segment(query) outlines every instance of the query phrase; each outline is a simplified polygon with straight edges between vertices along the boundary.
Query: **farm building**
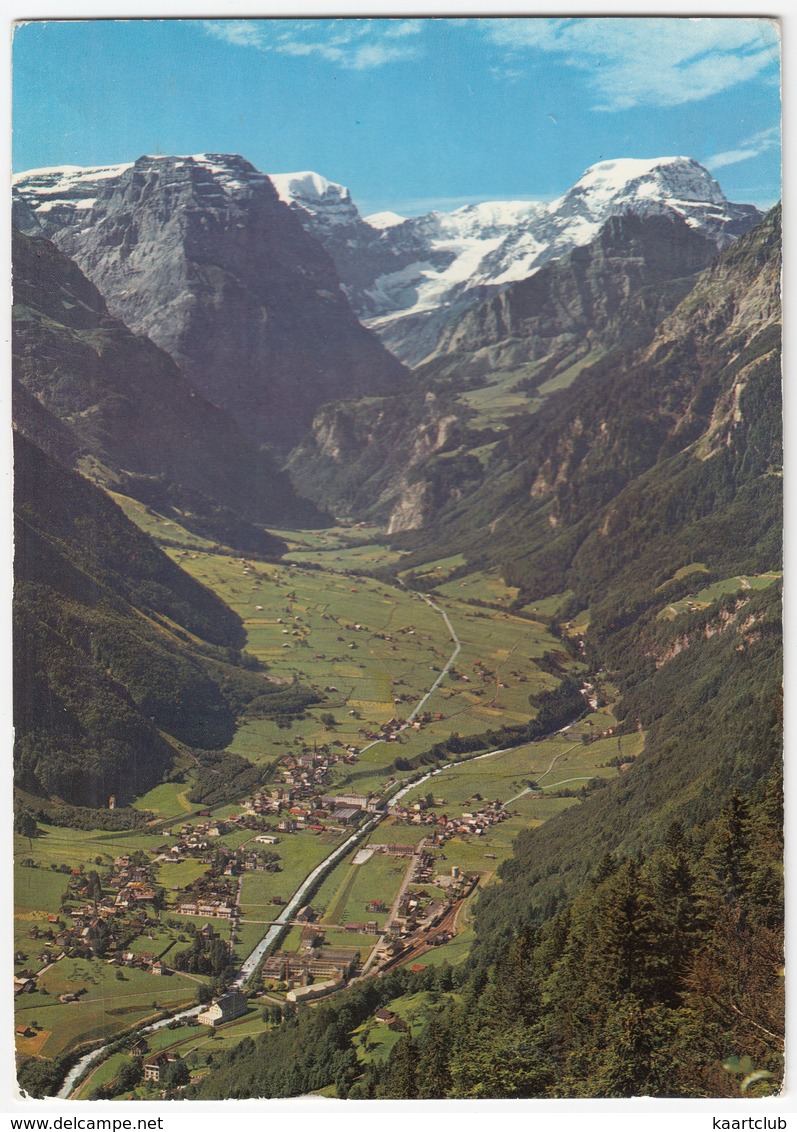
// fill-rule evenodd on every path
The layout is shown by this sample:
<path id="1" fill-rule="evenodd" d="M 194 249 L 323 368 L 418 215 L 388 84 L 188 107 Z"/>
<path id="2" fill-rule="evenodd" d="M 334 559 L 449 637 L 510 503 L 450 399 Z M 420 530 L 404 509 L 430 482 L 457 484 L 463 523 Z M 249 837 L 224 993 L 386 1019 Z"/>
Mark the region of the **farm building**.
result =
<path id="1" fill-rule="evenodd" d="M 176 1054 L 164 1051 L 144 1062 L 144 1081 L 150 1081 L 159 1082 L 161 1077 L 168 1065 L 182 1059 Z"/>

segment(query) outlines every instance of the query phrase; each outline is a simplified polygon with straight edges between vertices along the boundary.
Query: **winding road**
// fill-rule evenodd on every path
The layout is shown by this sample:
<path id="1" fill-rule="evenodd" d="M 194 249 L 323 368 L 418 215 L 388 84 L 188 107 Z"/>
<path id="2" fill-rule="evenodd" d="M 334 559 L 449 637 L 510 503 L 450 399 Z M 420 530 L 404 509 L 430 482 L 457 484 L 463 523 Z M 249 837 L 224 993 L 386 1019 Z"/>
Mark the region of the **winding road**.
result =
<path id="1" fill-rule="evenodd" d="M 252 976 L 272 945 L 278 941 L 294 913 L 302 904 L 306 895 L 311 892 L 319 880 L 329 871 L 360 841 L 376 828 L 388 815 L 387 809 L 374 815 L 311 871 L 295 892 L 261 940 L 243 962 L 231 985 L 241 988 Z M 419 600 L 423 600 L 443 618 L 455 647 L 438 677 L 401 726 L 403 730 L 411 724 L 447 675 L 461 651 L 462 645 L 446 611 L 426 596 L 418 595 Z M 104 1046 L 83 1056 L 70 1071 L 57 1095 L 59 1099 L 69 1099 L 89 1067 L 96 1067 L 104 1058 L 108 1047 Z M 465 761 L 475 761 L 504 754 L 514 748 L 501 748 L 441 766 L 405 783 L 390 799 L 392 804 L 429 779 Z M 144 1035 L 165 1027 L 172 1021 L 194 1016 L 203 1010 L 205 1006 L 197 1005 L 137 1030 L 137 1035 Z M 385 740 L 375 740 L 361 751 L 367 750 Z M 569 728 L 569 724 L 556 733 L 563 733 Z M 550 772 L 556 760 L 554 759 L 546 774 Z"/>
<path id="2" fill-rule="evenodd" d="M 387 811 L 375 815 L 333 851 L 311 871 L 295 892 L 264 936 L 244 961 L 231 984 L 240 989 L 254 973 L 272 945 L 276 943 L 296 910 L 301 906 L 305 896 L 328 871 L 387 816 Z M 461 650 L 461 644 L 447 613 L 428 598 L 418 595 L 419 599 L 424 601 L 442 616 L 455 647 L 445 666 L 432 686 L 417 705 L 402 727 L 408 727 L 448 673 Z M 69 1099 L 88 1068 L 97 1067 L 104 1058 L 108 1046 L 103 1046 L 84 1055 L 69 1072 L 57 1095 L 58 1099 Z M 205 1006 L 199 1005 L 139 1029 L 136 1034 L 144 1035 L 164 1027 L 174 1020 L 191 1017 L 201 1012 Z M 420 778 L 408 783 L 392 797 L 392 802 L 396 801 L 436 772 L 430 772 Z M 385 740 L 376 740 L 361 750 L 367 750 Z"/>

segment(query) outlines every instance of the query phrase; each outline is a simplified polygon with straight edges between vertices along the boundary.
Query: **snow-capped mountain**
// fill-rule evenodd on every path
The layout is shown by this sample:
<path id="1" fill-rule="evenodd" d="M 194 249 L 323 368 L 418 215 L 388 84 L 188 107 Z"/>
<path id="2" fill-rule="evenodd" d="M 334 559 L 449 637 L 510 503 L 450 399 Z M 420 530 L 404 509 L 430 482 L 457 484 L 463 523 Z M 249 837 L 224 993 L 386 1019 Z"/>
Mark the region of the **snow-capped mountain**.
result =
<path id="1" fill-rule="evenodd" d="M 449 213 L 435 212 L 402 220 L 396 213 L 384 213 L 362 220 L 344 189 L 348 217 L 352 217 L 346 235 L 349 258 L 366 245 L 379 247 L 383 258 L 391 250 L 403 259 L 401 266 L 374 275 L 369 281 L 361 257 L 355 281 L 328 233 L 326 191 L 315 205 L 300 188 L 308 174 L 297 174 L 297 191 L 290 188 L 290 174 L 279 178 L 282 198 L 303 210 L 302 221 L 329 247 L 356 311 L 405 362 L 416 363 L 431 352 L 450 317 L 484 298 L 492 290 L 530 276 L 544 264 L 592 241 L 607 218 L 629 212 L 642 215 L 675 213 L 723 247 L 754 224 L 761 215 L 755 206 L 731 203 L 705 168 L 689 157 L 608 160 L 591 166 L 570 190 L 550 204 L 531 201 L 490 202 L 466 206 Z M 378 244 L 364 229 L 377 230 Z M 342 231 L 336 228 L 337 244 Z"/>
<path id="2" fill-rule="evenodd" d="M 404 222 L 407 218 L 387 209 L 386 211 L 369 215 L 365 219 L 366 223 L 372 227 L 378 229 L 383 229 L 395 226 Z"/>
<path id="3" fill-rule="evenodd" d="M 271 174 L 270 179 L 280 198 L 292 208 L 310 214 L 318 225 L 324 225 L 330 228 L 355 223 L 361 219 L 358 211 L 351 198 L 350 192 L 345 186 L 332 182 L 311 170 L 297 173 L 281 174 Z"/>
<path id="4" fill-rule="evenodd" d="M 692 159 L 683 156 L 653 159 L 623 159 L 602 162 L 590 167 L 567 193 L 551 203 L 536 223 L 524 229 L 519 228 L 506 239 L 496 254 L 489 257 L 480 268 L 485 281 L 498 286 L 529 276 L 544 263 L 592 240 L 609 217 L 631 212 L 638 215 L 674 213 L 713 239 L 719 250 L 751 227 L 761 216 L 754 206 L 729 203 L 719 185 L 704 168 Z"/>
<path id="5" fill-rule="evenodd" d="M 533 274 L 545 264 L 594 239 L 607 218 L 630 212 L 638 215 L 675 214 L 706 235 L 720 248 L 752 226 L 761 214 L 751 205 L 730 203 L 708 171 L 688 156 L 604 161 L 590 167 L 570 189 L 550 204 L 527 200 L 489 202 L 407 218 L 389 211 L 363 219 L 347 188 L 311 171 L 264 175 L 240 157 L 201 154 L 188 158 L 147 159 L 172 162 L 175 171 L 186 161 L 203 172 L 206 192 L 218 191 L 241 204 L 254 185 L 270 182 L 279 198 L 331 256 L 347 296 L 359 318 L 401 359 L 413 365 L 434 351 L 450 320 L 497 290 Z M 80 230 L 97 221 L 91 210 L 132 168 L 126 164 L 89 169 L 34 170 L 14 178 L 20 216 L 32 215 L 43 234 Z"/>
<path id="6" fill-rule="evenodd" d="M 109 184 L 116 183 L 121 175 L 133 165 L 129 163 L 87 168 L 75 166 L 66 166 L 30 170 L 16 175 L 12 178 L 15 202 L 24 202 L 33 213 L 42 229 L 49 229 L 76 221 L 79 213 L 88 216 L 101 190 Z"/>
<path id="7" fill-rule="evenodd" d="M 498 249 L 515 232 L 527 229 L 546 212 L 545 205 L 534 201 L 485 202 L 464 206 L 450 213 L 432 212 L 383 229 L 385 240 L 398 244 L 413 240 L 433 254 L 407 267 L 400 280 L 384 276 L 377 278 L 367 294 L 378 314 L 414 313 L 444 305 L 460 286 L 470 287 L 491 281 L 484 276 L 481 266 L 484 260 Z M 408 285 L 416 290 L 415 302 L 408 308 L 406 292 Z M 442 266 L 429 270 L 429 260 Z"/>
<path id="8" fill-rule="evenodd" d="M 382 229 L 391 225 L 372 224 L 364 221 L 347 188 L 310 171 L 269 175 L 278 195 L 298 217 L 307 231 L 320 240 L 335 262 L 345 290 L 359 316 L 382 311 L 381 301 L 375 308 L 368 291 L 376 278 L 396 276 L 401 279 L 405 267 L 426 254 L 426 245 L 409 234 L 399 240 L 391 240 Z"/>

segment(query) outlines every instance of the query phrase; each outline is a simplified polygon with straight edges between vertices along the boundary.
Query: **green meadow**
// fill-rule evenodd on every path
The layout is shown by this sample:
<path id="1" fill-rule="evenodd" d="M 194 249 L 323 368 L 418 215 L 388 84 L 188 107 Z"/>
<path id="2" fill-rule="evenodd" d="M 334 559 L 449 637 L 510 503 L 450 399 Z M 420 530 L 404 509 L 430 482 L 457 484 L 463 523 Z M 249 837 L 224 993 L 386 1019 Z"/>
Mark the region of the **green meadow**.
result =
<path id="1" fill-rule="evenodd" d="M 277 873 L 265 872 L 248 872 L 243 875 L 240 904 L 243 921 L 272 921 L 279 914 L 280 908 L 270 903 L 278 895 L 286 902 L 309 873 L 339 844 L 345 839 L 345 835 L 331 832 L 316 834 L 306 831 L 284 836 L 279 846 L 282 859 L 283 871 Z"/>
<path id="2" fill-rule="evenodd" d="M 297 681 L 316 690 L 325 701 L 292 721 L 246 720 L 239 728 L 229 749 L 260 765 L 308 746 L 334 743 L 361 748 L 369 743 L 361 731 L 376 731 L 393 716 L 405 718 L 434 684 L 455 648 L 442 616 L 417 595 L 369 578 L 287 564 L 267 565 L 201 553 L 182 560 L 183 566 L 226 599 L 245 620 L 249 649 L 265 663 L 273 679 Z M 354 768 L 340 765 L 333 771 L 333 786 L 366 791 L 381 789 L 397 756 L 409 760 L 456 731 L 462 734 L 477 734 L 501 722 L 523 722 L 533 715 L 528 696 L 555 685 L 555 678 L 540 670 L 533 660 L 558 646 L 543 624 L 516 615 L 487 613 L 463 601 L 447 600 L 446 607 L 462 645 L 455 667 L 424 704 L 424 710 L 443 717 L 399 734 L 395 743 L 370 745 Z M 485 577 L 473 592 L 498 597 L 501 579 Z M 431 569 L 450 570 L 461 564 L 459 557 L 426 565 Z M 305 551 L 317 563 L 335 547 Z M 482 665 L 493 673 L 489 680 L 481 680 Z M 166 798 L 172 814 L 180 798 Z"/>
<path id="3" fill-rule="evenodd" d="M 364 922 L 374 919 L 382 928 L 388 916 L 388 912 L 368 912 L 367 907 L 369 901 L 381 899 L 389 910 L 398 891 L 408 866 L 408 859 L 392 857 L 375 851 L 363 864 L 354 864 L 356 851 L 336 866 L 323 883 L 314 902 L 314 906 L 324 910 L 322 923 L 341 926 L 350 922 Z"/>
<path id="4" fill-rule="evenodd" d="M 134 807 L 143 811 L 150 811 L 164 818 L 176 818 L 196 811 L 196 806 L 188 801 L 187 796 L 190 787 L 183 783 L 166 782 L 157 786 L 136 800 Z"/>
<path id="5" fill-rule="evenodd" d="M 496 570 L 485 572 L 476 572 L 454 581 L 448 582 L 436 587 L 437 592 L 446 598 L 464 601 L 481 601 L 508 606 L 518 597 L 519 591 L 516 587 L 508 586 Z"/>
<path id="6" fill-rule="evenodd" d="M 681 613 L 707 608 L 712 603 L 722 597 L 733 594 L 743 594 L 752 590 L 766 589 L 774 583 L 782 579 L 782 571 L 772 571 L 758 575 L 743 575 L 718 581 L 665 607 L 658 614 L 659 620 L 671 620 Z M 699 571 L 700 564 L 696 564 L 691 567 L 684 568 L 688 574 Z M 686 576 L 680 571 L 675 576 Z"/>
<path id="7" fill-rule="evenodd" d="M 44 1056 L 53 1057 L 84 1042 L 112 1036 L 164 1009 L 175 1010 L 196 1001 L 196 983 L 181 976 L 158 976 L 133 968 L 118 969 L 99 959 L 64 959 L 39 977 L 36 992 L 20 996 L 16 1002 L 16 1024 L 48 1032 L 39 1052 Z M 67 992 L 82 992 L 78 1002 L 58 1003 L 58 996 Z M 123 978 L 116 977 L 119 970 Z"/>
<path id="8" fill-rule="evenodd" d="M 531 699 L 559 681 L 537 662 L 547 653 L 555 656 L 562 672 L 579 668 L 541 621 L 569 598 L 563 594 L 519 615 L 509 610 L 517 594 L 495 571 L 446 580 L 465 563 L 460 555 L 427 563 L 419 572 L 435 590 L 456 632 L 460 648 L 450 671 L 443 673 L 457 645 L 441 613 L 419 594 L 351 571 L 396 564 L 398 556 L 382 547 L 369 529 L 287 533 L 292 561 L 262 563 L 208 551 L 201 541 L 134 502 L 119 500 L 131 517 L 168 544 L 168 554 L 230 604 L 244 620 L 248 650 L 260 659 L 272 680 L 315 688 L 320 702 L 292 720 L 243 719 L 228 750 L 262 766 L 315 745 L 358 749 L 358 761 L 335 766 L 324 791 L 388 792 L 417 771 L 396 769 L 396 759 L 412 760 L 455 733 L 468 736 L 534 717 Z M 509 817 L 482 834 L 453 838 L 435 851 L 438 871 L 449 874 L 454 864 L 489 884 L 521 828 L 537 825 L 578 800 L 578 789 L 594 776 L 618 776 L 617 757 L 633 758 L 643 744 L 642 736 L 611 737 L 587 744 L 581 738 L 615 723 L 608 708 L 587 717 L 567 735 L 453 766 L 411 791 L 405 802 L 433 793 L 439 811 L 456 815 L 492 798 L 507 803 Z M 45 945 L 29 938 L 31 927 L 59 910 L 72 869 L 105 871 L 115 858 L 142 849 L 151 854 L 182 826 L 198 824 L 197 807 L 188 801 L 193 772 L 186 758 L 182 780 L 160 784 L 136 802 L 137 807 L 154 813 L 158 826 L 130 832 L 81 831 L 44 825 L 35 839 L 16 838 L 15 950 L 25 956 L 16 969 L 39 970 Z M 66 959 L 45 972 L 35 993 L 17 1000 L 19 1020 L 38 1023 L 27 1050 L 48 1058 L 91 1039 L 115 1034 L 162 1009 L 173 1009 L 195 1000 L 197 981 L 125 969 L 120 977 L 103 961 Z M 390 908 L 405 874 L 408 860 L 376 853 L 357 866 L 352 852 L 329 873 L 310 900 L 323 915 L 328 945 L 356 947 L 364 961 L 377 937 L 342 931 L 342 924 L 375 920 L 382 927 L 388 913 L 368 913 L 367 902 L 378 899 Z M 281 910 L 274 898 L 287 902 L 308 874 L 347 834 L 301 832 L 280 837 L 280 872 L 246 872 L 241 880 L 240 921 L 231 943 L 239 961 L 252 951 Z M 131 950 L 167 956 L 187 938 L 188 919 L 173 912 L 185 887 L 203 875 L 207 864 L 191 858 L 157 865 L 156 881 L 167 893 L 162 923 L 132 943 Z M 417 844 L 430 828 L 387 817 L 364 842 Z M 460 912 L 460 935 L 429 954 L 428 962 L 462 961 L 472 939 L 466 907 Z M 192 1034 L 189 1044 L 201 1061 L 203 1049 L 240 1039 L 245 1030 L 236 1025 L 222 1035 Z M 416 712 L 419 726 L 404 726 L 391 742 L 370 740 L 363 732 L 377 732 L 393 717 L 407 721 Z M 234 849 L 253 838 L 250 830 L 234 830 L 214 843 Z M 86 989 L 78 1004 L 58 1004 L 58 993 Z M 300 929 L 288 929 L 281 947 L 299 948 Z M 213 809 L 217 819 L 240 811 L 237 800 Z M 94 1089 L 117 1071 L 110 1065 L 91 1083 Z M 213 922 L 223 940 L 231 936 L 228 921 Z M 574 787 L 575 797 L 555 796 L 568 783 Z M 388 1038 L 374 1034 L 368 1040 L 379 1044 Z"/>
<path id="9" fill-rule="evenodd" d="M 354 1031 L 354 1043 L 358 1057 L 363 1063 L 385 1060 L 392 1048 L 405 1032 L 415 1037 L 424 1030 L 430 1018 L 438 1013 L 443 1003 L 459 1001 L 461 996 L 455 993 L 444 993 L 420 991 L 410 994 L 401 996 L 388 1002 L 385 1009 L 398 1016 L 406 1024 L 406 1031 L 390 1030 L 386 1025 L 371 1018 Z"/>

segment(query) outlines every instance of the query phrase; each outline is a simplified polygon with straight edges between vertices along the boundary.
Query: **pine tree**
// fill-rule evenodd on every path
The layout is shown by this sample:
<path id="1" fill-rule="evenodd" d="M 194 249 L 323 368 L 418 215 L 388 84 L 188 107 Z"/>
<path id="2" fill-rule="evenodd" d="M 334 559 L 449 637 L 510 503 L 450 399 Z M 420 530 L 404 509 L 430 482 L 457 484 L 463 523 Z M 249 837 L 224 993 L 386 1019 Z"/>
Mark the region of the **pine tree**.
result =
<path id="1" fill-rule="evenodd" d="M 417 1068 L 417 1096 L 421 1098 L 443 1098 L 447 1096 L 451 1085 L 451 1075 L 449 1063 L 451 1030 L 439 1016 L 435 1016 L 430 1021 L 423 1036 Z"/>
<path id="2" fill-rule="evenodd" d="M 379 1091 L 379 1097 L 389 1099 L 404 1099 L 417 1097 L 417 1077 L 418 1047 L 411 1037 L 405 1036 L 398 1041 L 391 1052 L 388 1064 L 388 1069 L 385 1080 Z"/>

